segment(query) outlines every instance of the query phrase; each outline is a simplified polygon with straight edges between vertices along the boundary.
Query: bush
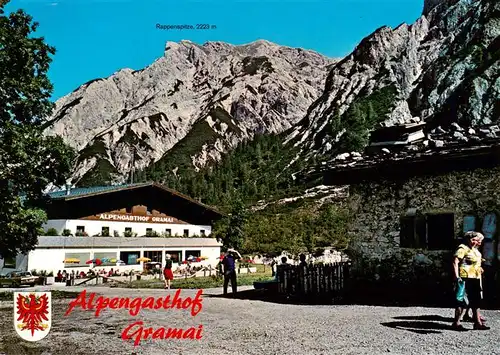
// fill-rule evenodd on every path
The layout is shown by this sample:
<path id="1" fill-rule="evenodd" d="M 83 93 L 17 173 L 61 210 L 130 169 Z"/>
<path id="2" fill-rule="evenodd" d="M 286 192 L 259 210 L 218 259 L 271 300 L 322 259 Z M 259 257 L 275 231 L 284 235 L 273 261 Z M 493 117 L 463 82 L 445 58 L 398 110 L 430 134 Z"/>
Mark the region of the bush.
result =
<path id="1" fill-rule="evenodd" d="M 161 234 L 155 231 L 149 231 L 147 232 L 146 233 L 146 237 L 160 237 L 161 235 Z"/>
<path id="2" fill-rule="evenodd" d="M 59 235 L 58 231 L 54 228 L 49 228 L 45 233 L 46 236 L 59 236 Z"/>
<path id="3" fill-rule="evenodd" d="M 70 230 L 68 229 L 64 229 L 62 233 L 62 236 L 72 236 L 72 234 Z"/>

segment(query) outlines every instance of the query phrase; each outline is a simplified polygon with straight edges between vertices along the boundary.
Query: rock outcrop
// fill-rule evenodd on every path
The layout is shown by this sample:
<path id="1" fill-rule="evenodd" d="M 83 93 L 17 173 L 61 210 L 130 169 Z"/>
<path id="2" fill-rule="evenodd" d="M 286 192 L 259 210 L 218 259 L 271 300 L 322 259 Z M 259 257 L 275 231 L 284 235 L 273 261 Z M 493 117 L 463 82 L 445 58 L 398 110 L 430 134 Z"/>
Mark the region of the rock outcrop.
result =
<path id="1" fill-rule="evenodd" d="M 382 27 L 363 40 L 352 53 L 334 66 L 328 76 L 324 93 L 312 106 L 305 117 L 289 135 L 287 141 L 302 148 L 304 157 L 319 154 L 339 154 L 337 147 L 356 127 L 372 128 L 377 125 L 388 126 L 424 121 L 431 127 L 441 126 L 447 131 L 453 121 L 466 128 L 494 123 L 500 120 L 500 2 L 493 0 L 425 0 L 423 15 L 412 25 L 402 24 L 396 28 Z M 391 100 L 379 108 L 381 99 Z M 346 112 L 355 104 L 355 112 Z"/>
<path id="2" fill-rule="evenodd" d="M 68 95 L 57 101 L 55 111 L 48 124 L 46 134 L 59 134 L 79 152 L 79 160 L 73 178 L 74 182 L 97 171 L 114 182 L 122 182 L 132 168 L 141 169 L 162 158 L 170 149 L 183 140 L 190 140 L 184 144 L 189 145 L 193 163 L 198 168 L 213 160 L 218 160 L 222 154 L 242 140 L 250 138 L 256 133 L 280 133 L 290 128 L 304 116 L 307 109 L 318 96 L 323 88 L 329 65 L 337 61 L 307 50 L 285 47 L 261 40 L 246 45 L 236 46 L 219 42 L 210 42 L 200 45 L 187 41 L 167 42 L 164 56 L 145 69 L 137 71 L 123 69 L 107 78 L 94 80 L 84 84 Z"/>

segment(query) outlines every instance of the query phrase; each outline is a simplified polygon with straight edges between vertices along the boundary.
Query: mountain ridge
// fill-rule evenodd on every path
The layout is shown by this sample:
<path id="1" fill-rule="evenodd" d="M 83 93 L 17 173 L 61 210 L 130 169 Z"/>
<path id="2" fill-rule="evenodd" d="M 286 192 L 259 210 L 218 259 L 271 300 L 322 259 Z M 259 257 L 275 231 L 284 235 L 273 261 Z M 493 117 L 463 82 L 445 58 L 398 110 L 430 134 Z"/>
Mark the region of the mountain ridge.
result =
<path id="1" fill-rule="evenodd" d="M 322 89 L 324 77 L 330 64 L 335 63 L 335 59 L 327 58 L 314 51 L 282 46 L 263 40 L 237 46 L 220 42 L 207 42 L 202 45 L 183 39 L 180 43 L 168 41 L 165 45 L 165 55 L 141 70 L 123 69 L 106 78 L 91 80 L 57 101 L 54 113 L 48 122 L 46 134 L 60 134 L 80 153 L 74 180 L 107 172 L 104 180 L 122 180 L 132 169 L 132 157 L 134 153 L 134 169 L 143 169 L 162 158 L 171 148 L 185 137 L 195 125 L 205 122 L 217 137 L 201 146 L 202 151 L 194 159 L 198 169 L 210 162 L 219 160 L 224 153 L 243 139 L 249 139 L 257 132 L 280 133 L 289 128 L 301 118 L 306 109 Z M 222 113 L 224 118 L 213 116 L 214 112 Z"/>
<path id="2" fill-rule="evenodd" d="M 499 10 L 499 4 L 489 0 L 444 0 L 427 2 L 422 16 L 412 25 L 403 24 L 394 29 L 384 26 L 362 40 L 352 53 L 334 65 L 326 80 L 325 91 L 286 139 L 300 147 L 307 159 L 313 155 L 336 154 L 345 152 L 345 141 L 352 141 L 358 138 L 363 142 L 352 142 L 352 150 L 360 151 L 367 143 L 367 132 L 377 127 L 420 122 L 426 122 L 435 127 L 441 124 L 468 123 L 471 127 L 487 124 L 499 119 L 498 100 L 500 89 L 498 82 L 499 63 L 498 54 L 498 39 L 500 28 L 495 16 Z M 378 113 L 371 108 L 376 102 L 369 97 L 380 90 L 393 91 L 391 102 Z M 474 56 L 476 46 L 493 59 L 488 62 Z M 451 107 L 456 111 L 449 115 L 447 123 L 443 118 Z M 474 75 L 473 71 L 485 65 L 487 69 Z M 361 99 L 369 102 L 364 105 L 358 104 Z M 460 92 L 461 84 L 469 86 Z M 356 137 L 349 137 L 352 131 L 356 131 Z M 461 107 L 456 107 L 460 100 L 464 101 Z M 484 85 L 485 79 L 490 82 Z"/>
<path id="3" fill-rule="evenodd" d="M 363 39 L 350 54 L 340 60 L 329 58 L 310 50 L 281 46 L 262 39 L 242 46 L 220 42 L 207 42 L 202 45 L 190 41 L 166 42 L 164 56 L 140 71 L 124 69 L 105 79 L 98 79 L 87 83 L 60 101 L 52 118 L 60 119 L 48 133 L 65 133 L 81 151 L 75 178 L 88 184 L 97 181 L 123 181 L 131 170 L 143 170 L 156 164 L 158 177 L 183 174 L 184 170 L 197 171 L 222 159 L 226 153 L 258 134 L 279 134 L 285 137 L 283 144 L 291 149 L 299 151 L 283 171 L 275 171 L 277 177 L 290 173 L 296 162 L 313 162 L 348 152 L 362 152 L 368 143 L 370 131 L 378 127 L 425 122 L 430 130 L 438 126 L 445 129 L 452 123 L 473 127 L 500 121 L 499 39 L 500 27 L 498 19 L 500 4 L 492 0 L 425 0 L 422 15 L 412 24 L 403 23 L 396 27 L 382 26 Z M 103 121 L 102 129 L 91 135 L 84 133 L 88 121 L 81 118 L 94 116 L 93 122 Z M 110 92 L 118 95 L 112 100 L 105 104 Z M 184 183 L 189 184 L 190 173 L 183 176 Z"/>

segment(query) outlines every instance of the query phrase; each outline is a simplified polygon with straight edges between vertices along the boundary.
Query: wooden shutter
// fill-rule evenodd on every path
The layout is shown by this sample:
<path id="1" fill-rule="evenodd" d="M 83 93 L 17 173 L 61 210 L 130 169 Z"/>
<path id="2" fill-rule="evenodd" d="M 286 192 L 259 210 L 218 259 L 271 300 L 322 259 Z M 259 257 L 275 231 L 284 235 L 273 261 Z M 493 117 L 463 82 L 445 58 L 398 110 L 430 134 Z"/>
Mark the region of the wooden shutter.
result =
<path id="1" fill-rule="evenodd" d="M 400 220 L 400 246 L 403 248 L 414 248 L 416 243 L 415 244 L 416 236 L 416 216 L 402 216 Z"/>
<path id="2" fill-rule="evenodd" d="M 426 248 L 427 244 L 427 232 L 426 217 L 423 215 L 418 215 L 416 218 L 416 225 L 415 229 L 416 229 L 415 247 L 418 248 Z"/>

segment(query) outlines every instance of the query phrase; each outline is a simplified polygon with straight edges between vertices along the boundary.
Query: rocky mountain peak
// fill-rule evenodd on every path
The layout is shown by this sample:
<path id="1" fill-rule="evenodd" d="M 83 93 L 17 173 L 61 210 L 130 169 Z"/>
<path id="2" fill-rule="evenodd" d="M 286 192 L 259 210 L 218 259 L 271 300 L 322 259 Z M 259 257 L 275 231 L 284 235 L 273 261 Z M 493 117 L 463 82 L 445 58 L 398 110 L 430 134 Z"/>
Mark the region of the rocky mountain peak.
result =
<path id="1" fill-rule="evenodd" d="M 123 69 L 107 78 L 96 79 L 86 83 L 56 102 L 56 108 L 46 130 L 46 134 L 61 134 L 67 142 L 79 151 L 79 160 L 73 179 L 89 182 L 99 175 L 118 182 L 126 176 L 132 168 L 142 169 L 159 160 L 170 160 L 169 155 L 177 154 L 187 158 L 189 163 L 199 168 L 212 161 L 216 161 L 227 151 L 243 140 L 252 138 L 256 133 L 280 133 L 290 128 L 303 117 L 308 108 L 321 93 L 329 66 L 337 61 L 311 51 L 286 47 L 262 40 L 242 45 L 233 45 L 221 42 L 208 42 L 202 45 L 185 40 L 178 42 L 166 42 L 164 56 L 142 70 Z"/>
<path id="2" fill-rule="evenodd" d="M 478 126 L 498 121 L 500 117 L 499 105 L 500 89 L 499 83 L 500 63 L 499 52 L 500 24 L 498 20 L 500 2 L 493 0 L 443 0 L 425 2 L 425 14 L 412 25 L 403 24 L 394 29 L 383 27 L 361 41 L 352 53 L 332 67 L 326 81 L 325 91 L 309 110 L 306 116 L 289 135 L 287 141 L 301 146 L 306 157 L 318 154 L 340 153 L 346 149 L 355 150 L 363 148 L 368 132 L 378 126 L 389 126 L 426 121 L 431 128 L 437 126 L 448 127 L 453 121 L 465 127 Z"/>
<path id="3" fill-rule="evenodd" d="M 424 0 L 424 4 L 423 13 L 422 13 L 424 16 L 429 14 L 435 7 L 443 3 L 445 3 L 450 0 Z"/>

